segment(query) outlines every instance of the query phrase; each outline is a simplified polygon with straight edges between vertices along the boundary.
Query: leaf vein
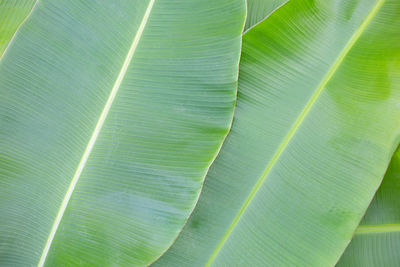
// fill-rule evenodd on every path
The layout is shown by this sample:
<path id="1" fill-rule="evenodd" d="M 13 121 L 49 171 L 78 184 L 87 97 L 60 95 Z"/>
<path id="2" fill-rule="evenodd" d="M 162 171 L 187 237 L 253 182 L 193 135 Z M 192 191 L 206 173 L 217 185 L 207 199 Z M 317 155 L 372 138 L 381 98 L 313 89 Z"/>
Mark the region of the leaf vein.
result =
<path id="1" fill-rule="evenodd" d="M 355 232 L 355 234 L 359 234 L 378 233 L 399 232 L 400 232 L 400 224 L 384 224 L 380 225 L 362 225 L 357 228 Z"/>
<path id="2" fill-rule="evenodd" d="M 383 4 L 385 0 L 378 0 L 361 24 L 354 33 L 341 52 L 311 97 L 281 143 L 268 164 L 247 198 L 236 216 L 208 260 L 205 266 L 210 266 L 213 261 L 214 260 L 236 226 L 239 220 L 269 174 L 273 167 L 280 157 L 283 152 L 302 123 L 324 89 L 339 67 L 342 62 L 378 11 Z"/>
<path id="3" fill-rule="evenodd" d="M 74 190 L 88 159 L 103 125 L 110 110 L 113 102 L 117 94 L 134 54 L 143 32 L 151 12 L 155 0 L 150 0 L 137 32 L 134 38 L 130 48 L 109 96 L 100 116 L 90 139 L 75 172 L 65 196 L 62 202 L 50 232 L 37 267 L 42 267 L 44 264 L 53 240 L 64 213 Z"/>

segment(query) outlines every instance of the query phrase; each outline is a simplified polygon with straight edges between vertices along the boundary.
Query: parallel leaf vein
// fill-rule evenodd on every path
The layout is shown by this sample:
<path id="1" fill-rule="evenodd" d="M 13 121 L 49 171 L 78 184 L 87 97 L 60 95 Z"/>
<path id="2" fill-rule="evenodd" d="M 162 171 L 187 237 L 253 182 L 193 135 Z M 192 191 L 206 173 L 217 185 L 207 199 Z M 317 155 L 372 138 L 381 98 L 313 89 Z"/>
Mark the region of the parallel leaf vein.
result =
<path id="1" fill-rule="evenodd" d="M 28 14 L 24 19 L 19 25 L 15 31 L 13 35 L 9 41 L 6 47 L 3 52 L 0 56 L 0 60 L 2 58 L 12 43 L 17 33 L 21 27 L 27 20 L 31 15 L 35 9 L 39 1 L 40 0 L 36 0 L 36 1 Z"/>
<path id="2" fill-rule="evenodd" d="M 135 52 L 153 7 L 155 0 L 150 0 L 137 32 L 134 38 L 130 48 L 120 71 L 105 105 L 103 109 L 93 132 L 76 170 L 62 202 L 50 232 L 37 267 L 42 267 L 44 264 L 53 240 L 66 208 L 82 172 L 101 130 L 122 82 Z"/>
<path id="3" fill-rule="evenodd" d="M 245 211 L 265 180 L 275 164 L 276 163 L 307 115 L 327 84 L 333 76 L 349 52 L 366 28 L 383 4 L 385 0 L 378 0 L 372 9 L 361 24 L 354 33 L 337 58 L 323 79 L 298 117 L 269 162 L 247 198 L 226 232 L 211 255 L 205 266 L 210 266 L 222 248 L 237 224 L 242 215 Z"/>

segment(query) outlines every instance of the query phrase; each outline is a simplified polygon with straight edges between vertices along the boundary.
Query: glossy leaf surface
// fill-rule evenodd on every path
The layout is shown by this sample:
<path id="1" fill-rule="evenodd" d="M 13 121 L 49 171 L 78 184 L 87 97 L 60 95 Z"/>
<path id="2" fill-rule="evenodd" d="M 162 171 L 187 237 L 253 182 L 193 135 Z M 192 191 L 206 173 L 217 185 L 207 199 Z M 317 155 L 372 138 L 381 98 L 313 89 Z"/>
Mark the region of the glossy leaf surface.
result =
<path id="1" fill-rule="evenodd" d="M 396 0 L 377 1 L 373 0 L 335 0 L 325 1 L 298 0 L 290 1 L 244 35 L 239 77 L 238 99 L 232 129 L 208 175 L 197 206 L 174 245 L 157 263 L 162 266 L 333 266 L 344 251 L 379 185 L 399 140 L 400 124 L 400 23 L 400 3 Z"/>
<path id="2" fill-rule="evenodd" d="M 37 0 L 0 0 L 0 57 L 4 52 L 10 41 L 16 32 L 18 28 L 24 20 L 29 14 Z"/>
<path id="3" fill-rule="evenodd" d="M 238 64 L 241 38 L 245 17 L 245 3 L 241 0 L 201 0 L 185 1 L 135 0 L 93 1 L 40 0 L 32 13 L 20 29 L 0 62 L 0 266 L 141 266 L 149 264 L 170 246 L 187 219 L 197 200 L 205 174 L 216 155 L 231 124 L 236 93 Z"/>
<path id="4" fill-rule="evenodd" d="M 400 165 L 400 149 L 398 149 L 393 157 L 390 165 L 381 185 L 369 207 L 363 220 L 357 230 L 349 246 L 344 253 L 337 266 L 362 267 L 370 267 L 397 266 L 400 262 Z"/>

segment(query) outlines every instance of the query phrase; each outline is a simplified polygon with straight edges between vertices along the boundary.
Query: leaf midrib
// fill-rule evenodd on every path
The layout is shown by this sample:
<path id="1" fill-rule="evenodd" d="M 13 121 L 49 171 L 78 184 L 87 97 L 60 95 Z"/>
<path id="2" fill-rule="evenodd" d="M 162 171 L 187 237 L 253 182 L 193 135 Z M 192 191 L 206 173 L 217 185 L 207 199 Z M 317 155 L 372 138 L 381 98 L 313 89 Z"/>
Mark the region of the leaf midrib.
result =
<path id="1" fill-rule="evenodd" d="M 364 20 L 354 33 L 337 58 L 313 94 L 300 114 L 276 151 L 268 164 L 239 211 L 237 215 L 236 215 L 228 229 L 216 247 L 205 265 L 209 267 L 222 248 L 237 224 L 240 218 L 252 200 L 274 166 L 298 129 L 327 84 L 333 76 L 351 49 L 357 41 L 376 14 L 385 1 L 386 0 L 378 0 L 373 7 Z"/>
<path id="2" fill-rule="evenodd" d="M 380 225 L 362 225 L 357 228 L 355 232 L 355 234 L 359 234 L 378 233 L 383 233 L 396 232 L 400 232 L 400 224 L 382 224 Z"/>
<path id="3" fill-rule="evenodd" d="M 136 34 L 119 73 L 104 107 L 98 120 L 94 130 L 84 152 L 65 195 L 53 224 L 37 267 L 42 267 L 44 264 L 51 245 L 60 223 L 76 185 L 84 168 L 100 132 L 108 114 L 122 82 L 126 74 L 126 72 L 130 64 L 150 15 L 155 0 L 150 0 Z"/>

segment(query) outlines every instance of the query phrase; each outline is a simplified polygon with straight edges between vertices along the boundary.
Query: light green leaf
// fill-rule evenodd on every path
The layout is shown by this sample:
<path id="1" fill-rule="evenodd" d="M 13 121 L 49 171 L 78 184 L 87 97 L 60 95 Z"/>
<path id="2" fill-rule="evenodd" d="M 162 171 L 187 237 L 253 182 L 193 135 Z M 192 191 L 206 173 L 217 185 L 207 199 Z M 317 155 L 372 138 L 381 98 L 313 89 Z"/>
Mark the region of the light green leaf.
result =
<path id="1" fill-rule="evenodd" d="M 368 267 L 397 266 L 400 262 L 400 165 L 400 147 L 394 155 L 390 165 L 381 185 L 369 207 L 363 220 L 355 233 L 355 235 L 349 246 L 344 253 L 337 266 L 362 267 Z"/>
<path id="2" fill-rule="evenodd" d="M 246 31 L 250 28 L 264 20 L 267 17 L 276 10 L 283 5 L 289 1 L 287 0 L 247 0 L 247 15 L 246 22 L 244 30 Z"/>
<path id="3" fill-rule="evenodd" d="M 199 0 L 185 1 L 135 0 L 92 1 L 40 0 L 29 18 L 23 25 L 0 62 L 0 266 L 132 266 L 149 264 L 170 246 L 187 219 L 197 200 L 205 174 L 216 155 L 231 124 L 236 92 L 241 36 L 245 20 L 245 3 L 241 0 Z"/>
<path id="4" fill-rule="evenodd" d="M 0 57 L 1 57 L 12 38 L 15 34 L 19 27 L 28 16 L 32 9 L 34 5 L 37 1 L 35 0 L 0 0 Z"/>
<path id="5" fill-rule="evenodd" d="M 333 266 L 344 251 L 379 185 L 392 155 L 399 141 L 400 123 L 400 2 L 396 0 L 298 0 L 289 2 L 244 35 L 240 67 L 238 97 L 232 129 L 208 175 L 199 201 L 185 228 L 169 251 L 157 262 L 159 266 L 201 266 L 205 264 L 217 266 Z"/>

